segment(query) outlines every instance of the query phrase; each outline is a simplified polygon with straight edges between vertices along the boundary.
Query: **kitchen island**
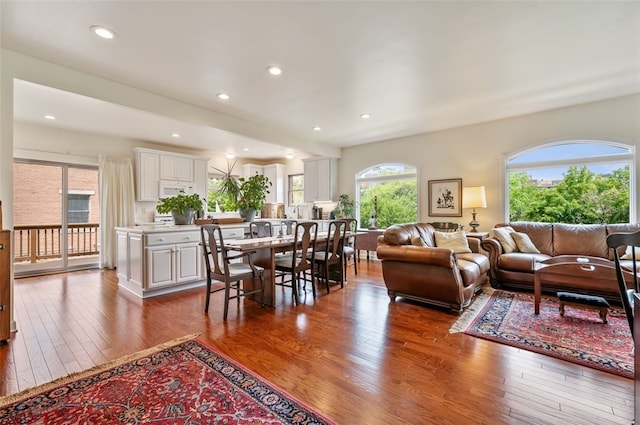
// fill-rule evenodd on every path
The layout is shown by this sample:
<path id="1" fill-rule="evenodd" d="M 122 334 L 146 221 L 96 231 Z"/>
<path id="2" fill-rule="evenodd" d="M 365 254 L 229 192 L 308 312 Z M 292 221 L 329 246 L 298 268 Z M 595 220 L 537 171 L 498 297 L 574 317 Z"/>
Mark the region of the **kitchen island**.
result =
<path id="1" fill-rule="evenodd" d="M 206 276 L 201 246 L 200 225 L 174 225 L 158 224 L 115 228 L 116 236 L 116 263 L 119 286 L 142 298 L 146 298 L 206 285 Z M 249 222 L 221 225 L 224 241 L 244 239 L 248 232 Z M 274 234 L 280 230 L 280 219 L 264 219 L 272 222 Z"/>

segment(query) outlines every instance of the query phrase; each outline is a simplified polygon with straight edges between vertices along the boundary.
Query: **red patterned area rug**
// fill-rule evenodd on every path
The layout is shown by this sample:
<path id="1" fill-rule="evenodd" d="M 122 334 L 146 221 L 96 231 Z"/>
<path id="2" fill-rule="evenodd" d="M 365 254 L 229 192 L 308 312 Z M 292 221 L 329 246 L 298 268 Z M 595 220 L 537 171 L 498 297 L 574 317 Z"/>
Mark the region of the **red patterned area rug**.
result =
<path id="1" fill-rule="evenodd" d="M 476 306 L 476 312 L 470 311 L 472 317 L 464 323 L 456 323 L 450 332 L 462 331 L 467 334 L 557 358 L 630 378 L 634 377 L 633 341 L 624 310 L 612 306 L 607 316 L 608 324 L 603 324 L 597 311 L 566 307 L 564 317 L 559 315 L 557 298 L 543 295 L 540 307 L 540 315 L 534 315 L 534 294 L 496 290 L 485 300 L 480 299 L 480 304 L 486 301 L 484 306 Z"/>
<path id="2" fill-rule="evenodd" d="M 50 383 L 27 391 L 0 399 L 0 423 L 7 424 L 255 424 L 335 424 L 333 422 L 263 379 L 191 336 L 165 344 L 107 364 Z"/>

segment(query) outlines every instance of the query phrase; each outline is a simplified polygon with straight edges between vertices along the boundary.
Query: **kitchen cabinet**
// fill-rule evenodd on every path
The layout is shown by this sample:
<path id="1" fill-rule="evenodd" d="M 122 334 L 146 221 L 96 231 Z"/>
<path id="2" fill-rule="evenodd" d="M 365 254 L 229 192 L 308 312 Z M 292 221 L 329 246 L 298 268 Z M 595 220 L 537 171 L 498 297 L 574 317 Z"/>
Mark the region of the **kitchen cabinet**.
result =
<path id="1" fill-rule="evenodd" d="M 0 345 L 6 344 L 10 337 L 11 317 L 10 267 L 12 267 L 11 248 L 11 232 L 8 230 L 1 230 L 0 233 Z"/>
<path id="2" fill-rule="evenodd" d="M 142 298 L 173 292 L 203 285 L 205 276 L 203 266 L 203 261 L 200 243 L 200 231 L 198 226 L 172 226 L 156 225 L 154 226 L 145 226 L 116 228 L 117 269 L 119 285 Z"/>
<path id="3" fill-rule="evenodd" d="M 176 187 L 182 185 L 194 187 L 197 194 L 206 199 L 207 195 L 208 175 L 208 158 L 199 157 L 141 148 L 134 148 L 136 168 L 136 201 L 157 202 L 161 196 L 160 187 L 162 182 L 165 186 L 176 183 Z"/>
<path id="4" fill-rule="evenodd" d="M 191 157 L 186 157 L 167 154 L 160 154 L 160 180 L 174 180 L 188 182 L 194 182 L 194 177 L 193 169 L 194 167 L 194 159 Z"/>
<path id="5" fill-rule="evenodd" d="M 243 167 L 243 177 L 246 179 L 256 174 L 263 175 L 263 167 L 262 165 L 250 164 L 244 164 Z"/>
<path id="6" fill-rule="evenodd" d="M 272 164 L 263 166 L 263 175 L 268 178 L 272 185 L 269 189 L 270 193 L 266 195 L 266 199 L 265 202 L 269 204 L 284 203 L 285 173 L 285 168 L 283 164 Z"/>
<path id="7" fill-rule="evenodd" d="M 195 193 L 197 193 L 201 199 L 208 200 L 208 160 L 204 159 L 196 159 L 194 162 L 194 185 Z M 205 213 L 207 212 L 206 205 L 205 206 Z"/>
<path id="8" fill-rule="evenodd" d="M 309 203 L 316 202 L 320 202 L 335 201 L 337 190 L 337 158 L 309 158 L 303 160 L 304 164 L 304 201 Z"/>
<path id="9" fill-rule="evenodd" d="M 136 201 L 147 201 L 154 202 L 158 200 L 159 180 L 159 156 L 156 152 L 142 151 L 137 151 L 135 159 L 136 167 Z"/>

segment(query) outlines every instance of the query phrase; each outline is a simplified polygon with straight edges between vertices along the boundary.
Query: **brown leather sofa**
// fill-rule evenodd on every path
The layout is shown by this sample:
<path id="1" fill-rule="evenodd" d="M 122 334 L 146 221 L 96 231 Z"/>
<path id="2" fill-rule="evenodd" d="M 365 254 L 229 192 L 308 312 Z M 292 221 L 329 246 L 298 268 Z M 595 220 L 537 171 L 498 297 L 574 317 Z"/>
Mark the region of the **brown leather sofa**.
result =
<path id="1" fill-rule="evenodd" d="M 480 241 L 482 249 L 488 253 L 490 264 L 489 277 L 492 286 L 496 288 L 507 288 L 534 291 L 534 264 L 556 256 L 565 255 L 590 256 L 610 260 L 613 267 L 613 254 L 607 246 L 606 239 L 608 234 L 622 232 L 634 232 L 640 230 L 640 224 L 617 224 L 589 225 L 531 222 L 498 223 L 495 228 L 510 226 L 515 232 L 527 234 L 540 253 L 516 252 L 505 253 L 501 242 L 493 235 Z M 577 277 L 568 277 L 566 281 L 561 283 L 547 282 L 542 286 L 543 292 L 554 293 L 560 291 L 567 291 L 602 296 L 609 300 L 619 302 L 620 298 L 617 286 L 590 279 Z"/>
<path id="2" fill-rule="evenodd" d="M 378 238 L 377 256 L 382 262 L 383 275 L 390 299 L 393 303 L 398 296 L 448 308 L 460 312 L 469 304 L 475 294 L 487 280 L 487 273 L 489 269 L 488 257 L 479 253 L 480 249 L 479 239 L 468 238 L 470 253 L 455 253 L 453 249 L 436 247 L 433 227 L 426 223 L 396 224 L 388 228 Z M 426 246 L 416 246 L 411 243 L 416 237 L 420 238 Z"/>

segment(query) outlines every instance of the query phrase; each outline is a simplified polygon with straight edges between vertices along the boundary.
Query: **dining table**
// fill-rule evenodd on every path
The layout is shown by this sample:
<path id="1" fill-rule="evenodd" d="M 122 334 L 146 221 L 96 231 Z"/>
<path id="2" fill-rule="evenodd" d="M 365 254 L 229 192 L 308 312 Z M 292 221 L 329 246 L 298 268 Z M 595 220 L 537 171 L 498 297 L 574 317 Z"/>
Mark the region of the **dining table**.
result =
<path id="1" fill-rule="evenodd" d="M 230 250 L 243 252 L 248 251 L 254 251 L 252 258 L 253 263 L 263 268 L 264 272 L 265 285 L 264 292 L 264 301 L 265 305 L 276 306 L 276 279 L 275 266 L 276 254 L 283 252 L 288 252 L 293 250 L 294 246 L 294 235 L 279 235 L 277 236 L 230 240 L 224 242 L 225 248 Z M 323 249 L 328 236 L 327 232 L 318 232 L 316 240 L 317 249 Z M 257 283 L 252 280 L 244 280 L 243 287 L 249 290 L 254 288 Z M 345 237 L 357 237 L 358 234 L 364 232 L 346 232 Z M 249 298 L 256 300 L 257 296 L 250 296 Z"/>

